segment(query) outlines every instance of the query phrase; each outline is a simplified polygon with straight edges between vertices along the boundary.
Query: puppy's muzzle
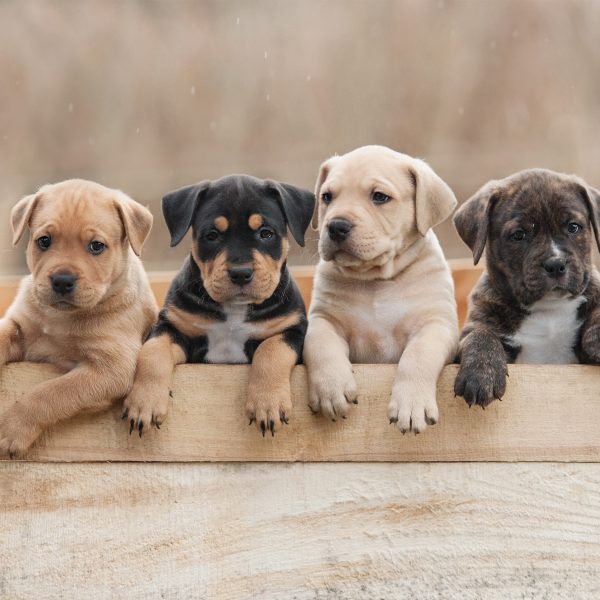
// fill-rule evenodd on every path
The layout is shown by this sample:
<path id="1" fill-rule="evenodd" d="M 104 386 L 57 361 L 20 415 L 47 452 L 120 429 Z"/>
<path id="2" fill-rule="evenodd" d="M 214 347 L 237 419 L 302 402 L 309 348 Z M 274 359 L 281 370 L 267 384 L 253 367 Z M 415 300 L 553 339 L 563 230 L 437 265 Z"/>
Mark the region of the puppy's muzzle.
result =
<path id="1" fill-rule="evenodd" d="M 353 228 L 353 224 L 345 219 L 340 218 L 336 219 L 333 219 L 328 223 L 327 228 L 328 234 L 331 240 L 337 243 L 340 243 L 346 240 L 350 233 L 352 228 Z"/>
<path id="2" fill-rule="evenodd" d="M 567 273 L 568 269 L 568 263 L 567 259 L 559 257 L 552 257 L 543 261 L 542 266 L 545 272 L 548 277 L 556 279 L 561 277 Z"/>
<path id="3" fill-rule="evenodd" d="M 242 286 L 251 282 L 253 278 L 254 274 L 253 269 L 249 267 L 233 267 L 228 270 L 228 274 L 230 279 L 233 284 Z"/>
<path id="4" fill-rule="evenodd" d="M 67 272 L 59 273 L 50 276 L 51 285 L 54 292 L 60 296 L 67 296 L 72 294 L 75 289 L 77 279 L 74 274 Z"/>

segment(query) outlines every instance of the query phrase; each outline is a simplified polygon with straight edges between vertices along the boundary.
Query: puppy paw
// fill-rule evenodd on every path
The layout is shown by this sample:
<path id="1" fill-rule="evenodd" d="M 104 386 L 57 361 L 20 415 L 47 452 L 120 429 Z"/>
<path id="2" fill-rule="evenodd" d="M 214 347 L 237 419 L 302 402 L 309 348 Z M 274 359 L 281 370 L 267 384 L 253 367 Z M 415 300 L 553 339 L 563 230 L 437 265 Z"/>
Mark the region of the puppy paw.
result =
<path id="1" fill-rule="evenodd" d="M 277 389 L 268 389 L 267 387 L 259 386 L 249 390 L 245 408 L 246 415 L 250 425 L 255 424 L 264 437 L 268 430 L 273 437 L 282 424 L 288 424 L 292 408 L 290 385 Z"/>
<path id="2" fill-rule="evenodd" d="M 129 395 L 124 399 L 122 419 L 127 421 L 130 435 L 134 430 L 138 431 L 140 437 L 142 437 L 143 432 L 153 425 L 159 430 L 166 417 L 168 409 L 169 399 L 172 395 L 171 391 L 166 387 L 158 385 L 145 385 L 135 383 Z"/>
<path id="3" fill-rule="evenodd" d="M 600 364 L 600 325 L 592 325 L 586 329 L 582 336 L 581 343 L 581 349 L 585 361 L 596 364 Z"/>
<path id="4" fill-rule="evenodd" d="M 323 370 L 319 372 L 309 374 L 309 406 L 313 413 L 320 413 L 334 421 L 339 418 L 345 419 L 351 404 L 358 404 L 356 383 L 350 365 L 339 369 Z"/>
<path id="5" fill-rule="evenodd" d="M 37 428 L 29 419 L 25 419 L 18 409 L 13 408 L 0 415 L 0 456 L 5 457 L 16 458 L 21 456 L 26 452 L 41 433 L 41 429 Z"/>
<path id="6" fill-rule="evenodd" d="M 504 394 L 506 389 L 506 379 L 507 373 L 506 364 L 501 361 L 491 361 L 485 364 L 481 363 L 477 364 L 462 363 L 460 367 L 459 372 L 455 381 L 454 390 L 455 395 L 463 397 L 470 407 L 478 405 L 484 408 L 488 405 L 495 399 L 500 400 Z"/>
<path id="7" fill-rule="evenodd" d="M 394 424 L 403 434 L 410 431 L 416 434 L 423 432 L 427 426 L 436 424 L 439 419 L 439 414 L 436 399 L 435 386 L 430 390 L 420 390 L 410 384 L 396 384 L 393 389 L 390 402 L 388 406 L 388 416 L 390 424 Z"/>

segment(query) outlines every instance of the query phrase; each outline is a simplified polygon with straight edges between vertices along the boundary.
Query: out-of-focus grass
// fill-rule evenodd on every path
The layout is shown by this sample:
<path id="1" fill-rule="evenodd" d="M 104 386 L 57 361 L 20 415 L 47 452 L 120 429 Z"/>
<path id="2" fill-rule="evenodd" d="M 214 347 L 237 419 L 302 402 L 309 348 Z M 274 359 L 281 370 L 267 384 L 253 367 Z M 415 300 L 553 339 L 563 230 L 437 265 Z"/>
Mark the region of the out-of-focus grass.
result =
<path id="1" fill-rule="evenodd" d="M 599 187 L 600 59 L 600 3 L 552 0 L 462 1 L 317 0 L 125 2 L 110 0 L 17 0 L 0 2 L 0 219 L 0 274 L 24 270 L 23 252 L 10 249 L 8 213 L 16 200 L 45 182 L 76 176 L 89 178 L 120 188 L 152 208 L 157 222 L 144 256 L 149 269 L 176 268 L 187 247 L 170 250 L 159 207 L 162 194 L 173 187 L 233 172 L 247 172 L 312 187 L 321 160 L 366 143 L 381 143 L 427 159 L 463 201 L 483 182 L 525 167 L 542 166 L 578 173 Z M 448 256 L 468 255 L 448 222 L 438 229 Z M 314 233 L 306 251 L 294 253 L 293 262 L 314 262 Z"/>

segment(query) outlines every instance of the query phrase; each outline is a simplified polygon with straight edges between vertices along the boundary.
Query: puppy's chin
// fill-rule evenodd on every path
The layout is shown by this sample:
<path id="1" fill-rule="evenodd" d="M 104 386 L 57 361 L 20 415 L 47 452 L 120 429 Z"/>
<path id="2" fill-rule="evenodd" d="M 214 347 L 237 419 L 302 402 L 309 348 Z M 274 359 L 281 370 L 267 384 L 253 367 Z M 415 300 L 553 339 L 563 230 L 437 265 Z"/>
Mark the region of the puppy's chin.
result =
<path id="1" fill-rule="evenodd" d="M 557 282 L 549 279 L 536 282 L 526 282 L 521 286 L 514 286 L 513 292 L 523 305 L 528 306 L 544 298 L 551 298 L 576 297 L 584 293 L 589 283 L 589 274 L 587 271 L 579 276 L 575 275 L 568 278 L 563 282 Z"/>
<path id="2" fill-rule="evenodd" d="M 61 312 L 72 312 L 80 310 L 90 310 L 97 306 L 104 297 L 104 290 L 95 290 L 91 291 L 85 290 L 81 293 L 75 293 L 72 297 L 66 298 L 55 294 L 53 290 L 44 285 L 39 285 L 34 288 L 34 296 L 39 303 Z"/>
<path id="3" fill-rule="evenodd" d="M 385 244 L 381 243 L 373 244 L 356 245 L 346 242 L 338 244 L 328 239 L 324 239 L 319 245 L 319 252 L 322 259 L 327 262 L 331 261 L 340 266 L 348 268 L 374 267 L 384 265 L 396 255 L 395 250 L 389 242 Z"/>
<path id="4" fill-rule="evenodd" d="M 241 287 L 228 286 L 224 289 L 220 288 L 216 288 L 205 284 L 205 288 L 209 296 L 216 302 L 220 304 L 242 305 L 255 304 L 260 304 L 272 296 L 277 286 L 278 282 L 273 285 L 271 285 L 266 288 L 256 289 L 255 286 L 249 285 Z"/>

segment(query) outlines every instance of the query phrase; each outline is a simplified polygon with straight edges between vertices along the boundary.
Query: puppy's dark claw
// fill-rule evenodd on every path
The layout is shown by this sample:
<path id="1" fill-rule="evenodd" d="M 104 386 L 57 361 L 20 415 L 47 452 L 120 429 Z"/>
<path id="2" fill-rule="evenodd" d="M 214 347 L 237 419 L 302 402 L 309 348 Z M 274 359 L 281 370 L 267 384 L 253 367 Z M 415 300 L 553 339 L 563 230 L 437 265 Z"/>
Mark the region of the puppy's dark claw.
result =
<path id="1" fill-rule="evenodd" d="M 265 437 L 266 429 L 266 425 L 265 421 L 261 421 L 260 423 L 260 427 L 262 434 L 263 437 Z"/>
<path id="2" fill-rule="evenodd" d="M 255 417 L 250 417 L 249 420 L 248 426 L 249 424 L 249 426 L 253 424 L 255 421 Z"/>
<path id="3" fill-rule="evenodd" d="M 134 428 L 135 423 L 133 417 L 130 421 L 130 427 L 129 434 L 131 435 L 132 432 Z"/>
<path id="4" fill-rule="evenodd" d="M 270 420 L 269 423 L 269 428 L 271 432 L 272 436 L 273 438 L 274 436 L 275 429 L 275 424 L 273 420 Z"/>
<path id="5" fill-rule="evenodd" d="M 122 415 L 121 419 L 124 420 L 128 417 L 128 409 L 125 409 L 125 410 Z"/>
<path id="6" fill-rule="evenodd" d="M 160 423 L 155 421 L 155 423 L 154 423 L 156 427 L 156 428 L 160 430 L 161 429 L 160 424 Z"/>
<path id="7" fill-rule="evenodd" d="M 144 424 L 143 421 L 140 421 L 138 427 L 139 433 L 139 435 L 140 439 L 142 437 Z"/>
<path id="8" fill-rule="evenodd" d="M 173 398 L 173 394 L 172 390 L 169 390 L 169 397 Z"/>
<path id="9" fill-rule="evenodd" d="M 397 417 L 393 417 L 389 419 L 389 421 L 390 425 L 397 423 L 398 421 Z"/>

